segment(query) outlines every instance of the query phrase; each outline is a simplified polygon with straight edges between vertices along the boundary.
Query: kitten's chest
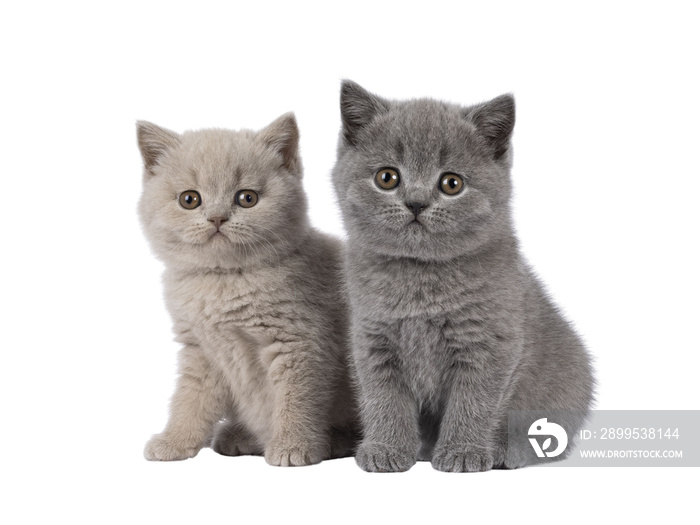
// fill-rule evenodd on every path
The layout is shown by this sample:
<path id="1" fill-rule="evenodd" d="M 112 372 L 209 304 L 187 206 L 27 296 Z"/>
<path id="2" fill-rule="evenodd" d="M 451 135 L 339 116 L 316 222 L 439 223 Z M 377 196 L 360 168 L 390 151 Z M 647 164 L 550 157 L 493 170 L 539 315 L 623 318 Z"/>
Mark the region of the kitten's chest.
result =
<path id="1" fill-rule="evenodd" d="M 166 278 L 166 286 L 168 290 L 168 303 L 175 319 L 179 320 L 191 330 L 198 340 L 210 346 L 228 345 L 234 340 L 239 343 L 245 342 L 247 346 L 264 346 L 271 343 L 274 335 L 265 319 L 275 316 L 275 303 L 284 302 L 285 297 L 280 297 L 279 272 L 242 273 L 210 274 Z"/>
<path id="2" fill-rule="evenodd" d="M 430 319 L 411 318 L 400 321 L 394 325 L 394 344 L 406 379 L 411 389 L 421 399 L 428 400 L 436 398 L 442 387 L 442 380 L 446 364 L 448 343 L 445 338 L 444 329 L 444 320 L 440 318 Z"/>
<path id="3" fill-rule="evenodd" d="M 354 293 L 351 294 L 354 310 L 360 312 L 375 312 L 384 318 L 401 319 L 420 316 L 432 318 L 439 318 L 454 312 L 466 312 L 472 304 L 480 302 L 488 284 L 484 274 L 456 265 L 446 265 L 422 264 L 404 260 L 390 260 L 374 264 L 350 277 L 355 284 Z"/>

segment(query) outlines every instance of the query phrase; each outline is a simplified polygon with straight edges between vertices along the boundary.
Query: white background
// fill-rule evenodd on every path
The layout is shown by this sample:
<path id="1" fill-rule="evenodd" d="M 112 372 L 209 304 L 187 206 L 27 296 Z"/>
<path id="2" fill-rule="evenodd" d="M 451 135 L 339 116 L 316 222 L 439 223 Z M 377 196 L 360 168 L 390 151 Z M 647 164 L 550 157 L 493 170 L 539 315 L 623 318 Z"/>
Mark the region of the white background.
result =
<path id="1" fill-rule="evenodd" d="M 339 126 L 338 87 L 345 77 L 389 98 L 433 97 L 467 105 L 512 91 L 517 99 L 514 212 L 523 249 L 595 355 L 600 409 L 698 409 L 699 222 L 697 149 L 699 136 L 698 19 L 692 2 L 472 3 L 429 2 L 219 3 L 4 3 L 0 11 L 0 109 L 2 261 L 0 383 L 2 443 L 0 520 L 4 523 L 117 523 L 288 520 L 312 523 L 514 520 L 519 523 L 570 519 L 609 523 L 616 514 L 628 521 L 669 523 L 690 509 L 698 484 L 697 469 L 532 469 L 447 476 L 422 463 L 401 475 L 366 475 L 349 458 L 299 470 L 272 468 L 260 458 L 225 458 L 205 449 L 195 459 L 169 464 L 145 462 L 141 450 L 149 435 L 162 429 L 175 377 L 176 348 L 161 297 L 160 267 L 140 232 L 135 209 L 141 185 L 141 161 L 135 141 L 135 120 L 146 119 L 178 131 L 203 127 L 260 128 L 288 110 L 298 115 L 312 222 L 322 230 L 343 235 L 329 180 Z"/>

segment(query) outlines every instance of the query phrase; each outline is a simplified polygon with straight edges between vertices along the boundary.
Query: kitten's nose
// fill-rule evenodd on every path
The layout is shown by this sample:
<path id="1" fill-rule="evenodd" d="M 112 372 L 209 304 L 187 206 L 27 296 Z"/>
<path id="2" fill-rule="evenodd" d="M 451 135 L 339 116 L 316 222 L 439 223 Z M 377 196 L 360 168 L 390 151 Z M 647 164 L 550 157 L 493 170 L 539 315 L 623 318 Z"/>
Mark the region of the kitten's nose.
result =
<path id="1" fill-rule="evenodd" d="M 409 202 L 405 204 L 407 205 L 406 206 L 413 211 L 415 217 L 417 218 L 420 213 L 427 207 L 427 204 L 425 204 L 418 202 Z"/>
<path id="2" fill-rule="evenodd" d="M 209 221 L 214 223 L 218 231 L 223 222 L 227 221 L 228 219 L 227 217 L 219 216 L 214 216 L 216 217 L 212 217 L 208 218 Z"/>

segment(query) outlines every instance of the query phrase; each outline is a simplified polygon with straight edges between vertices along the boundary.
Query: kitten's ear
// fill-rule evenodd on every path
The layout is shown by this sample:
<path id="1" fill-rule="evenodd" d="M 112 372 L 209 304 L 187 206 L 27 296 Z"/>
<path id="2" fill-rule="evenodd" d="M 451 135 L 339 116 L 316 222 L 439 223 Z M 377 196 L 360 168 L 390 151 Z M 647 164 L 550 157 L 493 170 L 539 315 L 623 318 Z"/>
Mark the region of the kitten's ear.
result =
<path id="1" fill-rule="evenodd" d="M 499 159 L 508 150 L 511 136 L 515 122 L 515 102 L 514 97 L 510 94 L 505 94 L 495 98 L 488 102 L 470 107 L 463 110 L 464 117 L 475 125 L 480 132 L 487 140 L 494 150 L 494 158 Z"/>
<path id="2" fill-rule="evenodd" d="M 377 116 L 389 110 L 389 102 L 372 94 L 353 81 L 347 80 L 343 80 L 341 87 L 340 104 L 343 136 L 348 143 L 356 146 L 358 134 L 362 128 L 368 124 Z"/>
<path id="3" fill-rule="evenodd" d="M 258 138 L 275 150 L 281 155 L 283 162 L 283 166 L 293 173 L 301 177 L 302 173 L 301 164 L 299 156 L 299 131 L 294 113 L 290 112 L 281 116 L 265 128 L 259 132 Z"/>
<path id="4" fill-rule="evenodd" d="M 180 144 L 180 136 L 176 133 L 146 121 L 137 121 L 137 136 L 138 144 L 144 163 L 145 168 L 149 173 L 153 174 L 153 168 L 157 164 L 159 159 L 169 150 Z"/>

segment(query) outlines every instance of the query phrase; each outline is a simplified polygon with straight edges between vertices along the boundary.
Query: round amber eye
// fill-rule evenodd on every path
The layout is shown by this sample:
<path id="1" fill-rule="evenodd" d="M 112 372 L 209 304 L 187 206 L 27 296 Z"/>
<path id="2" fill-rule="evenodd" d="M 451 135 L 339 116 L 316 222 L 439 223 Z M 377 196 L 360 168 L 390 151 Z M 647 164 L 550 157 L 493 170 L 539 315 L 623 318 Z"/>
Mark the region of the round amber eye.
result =
<path id="1" fill-rule="evenodd" d="M 459 193 L 463 188 L 464 184 L 463 179 L 458 175 L 451 173 L 446 173 L 441 176 L 439 184 L 441 191 L 448 195 L 455 195 Z"/>
<path id="2" fill-rule="evenodd" d="M 193 190 L 189 190 L 180 194 L 179 198 L 179 202 L 182 207 L 189 210 L 197 208 L 201 203 L 201 198 L 198 192 Z"/>
<path id="3" fill-rule="evenodd" d="M 375 179 L 376 183 L 381 189 L 388 190 L 395 188 L 399 185 L 400 179 L 398 171 L 392 168 L 383 168 L 376 173 Z"/>
<path id="4" fill-rule="evenodd" d="M 252 190 L 240 190 L 236 196 L 236 203 L 240 206 L 244 208 L 250 208 L 256 205 L 258 201 L 258 196 L 256 192 Z"/>

